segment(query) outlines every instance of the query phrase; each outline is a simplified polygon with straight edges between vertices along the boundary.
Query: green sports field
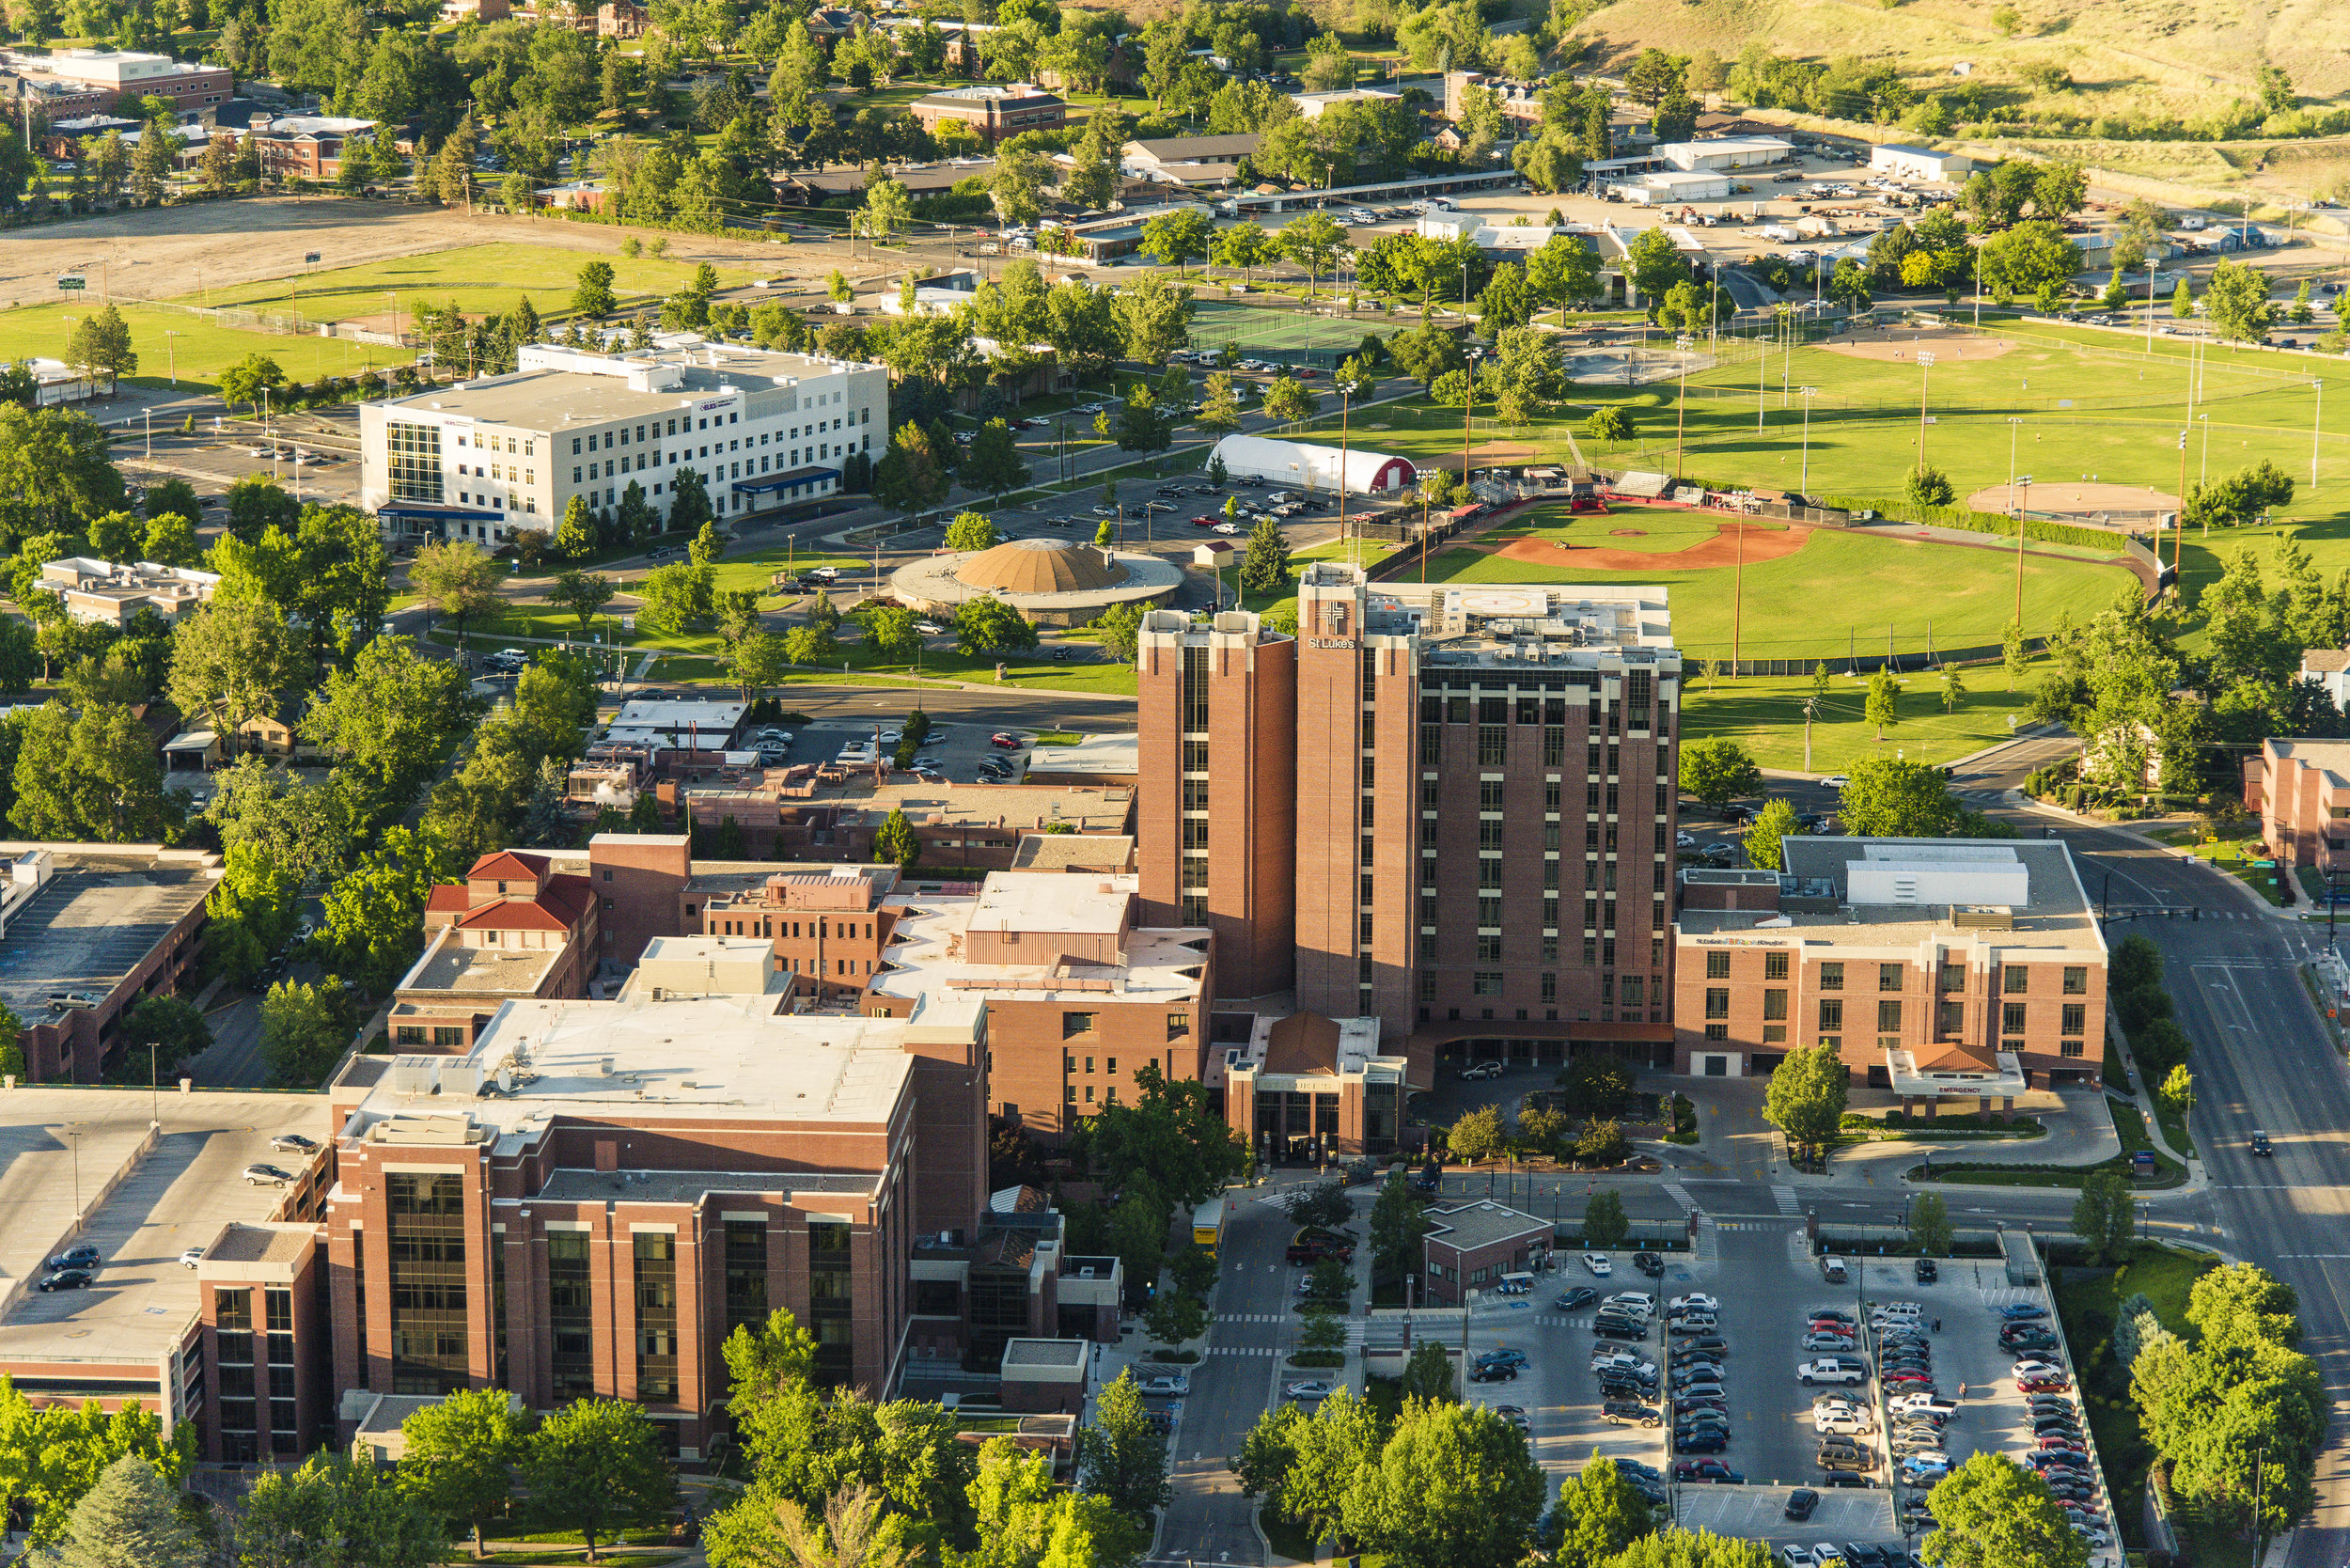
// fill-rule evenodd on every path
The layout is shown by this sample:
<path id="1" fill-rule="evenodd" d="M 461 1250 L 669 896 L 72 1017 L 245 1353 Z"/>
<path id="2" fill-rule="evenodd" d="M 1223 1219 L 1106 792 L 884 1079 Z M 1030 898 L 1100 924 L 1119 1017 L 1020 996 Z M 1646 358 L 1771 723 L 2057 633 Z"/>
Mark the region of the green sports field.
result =
<path id="1" fill-rule="evenodd" d="M 397 305 L 405 319 L 418 303 L 456 303 L 468 313 L 509 311 L 525 294 L 542 318 L 568 314 L 579 270 L 599 254 L 554 246 L 502 243 L 451 248 L 361 266 L 320 271 L 298 277 L 212 290 L 180 300 L 183 304 L 299 311 L 306 319 L 344 320 L 387 316 Z M 615 271 L 614 291 L 622 310 L 658 300 L 686 286 L 696 266 L 681 260 L 603 255 Z M 738 286 L 753 275 L 738 267 L 719 269 L 722 286 Z"/>
<path id="2" fill-rule="evenodd" d="M 1508 533 L 1485 534 L 1432 557 L 1427 575 L 1434 581 L 1662 585 L 1669 596 L 1674 642 L 1693 660 L 1731 658 L 1734 609 L 1738 652 L 1745 659 L 1828 659 L 1892 651 L 1903 655 L 1996 646 L 2014 610 L 2015 560 L 2013 552 L 1819 528 L 1791 554 L 1745 564 L 1742 594 L 1733 591 L 1733 567 L 1675 568 L 1669 553 L 1716 537 L 1716 517 L 1666 509 L 1615 507 L 1609 514 L 1569 516 L 1561 507 L 1538 507 L 1511 521 Z M 2120 565 L 2027 555 L 2023 568 L 2027 634 L 2040 635 L 2066 609 L 2082 620 L 2138 579 Z M 1517 558 L 1486 549 L 1514 538 L 1563 541 L 1576 546 L 1655 554 L 1656 567 L 1637 571 L 1586 570 L 1568 553 L 1553 562 Z"/>
<path id="3" fill-rule="evenodd" d="M 325 375 L 353 374 L 412 360 L 414 351 L 309 337 L 294 337 L 220 327 L 209 317 L 136 305 L 118 305 L 140 357 L 137 374 L 121 378 L 127 384 L 161 388 L 168 384 L 175 364 L 180 386 L 212 389 L 222 369 L 256 351 L 273 357 L 289 375 L 307 383 Z M 64 359 L 73 325 L 70 320 L 98 307 L 95 299 L 88 306 L 39 306 L 0 311 L 0 361 L 26 355 Z"/>
<path id="4" fill-rule="evenodd" d="M 1259 308 L 1232 300 L 1219 299 L 1200 287 L 1190 329 L 1191 341 L 1205 347 L 1220 348 L 1235 344 L 1244 354 L 1273 353 L 1307 357 L 1318 365 L 1334 365 L 1355 352 L 1367 333 L 1386 338 L 1402 328 L 1391 321 L 1322 316 L 1300 311 Z"/>

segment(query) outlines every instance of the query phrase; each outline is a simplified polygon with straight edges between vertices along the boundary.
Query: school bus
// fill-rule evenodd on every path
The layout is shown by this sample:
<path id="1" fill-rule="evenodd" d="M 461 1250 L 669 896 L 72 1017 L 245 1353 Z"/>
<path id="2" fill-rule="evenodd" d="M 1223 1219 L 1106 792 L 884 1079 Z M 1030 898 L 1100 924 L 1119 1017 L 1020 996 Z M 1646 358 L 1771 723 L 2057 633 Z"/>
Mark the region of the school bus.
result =
<path id="1" fill-rule="evenodd" d="M 1195 1208 L 1193 1215 L 1193 1243 L 1213 1257 L 1217 1255 L 1225 1216 L 1224 1200 L 1217 1198 L 1208 1200 Z"/>

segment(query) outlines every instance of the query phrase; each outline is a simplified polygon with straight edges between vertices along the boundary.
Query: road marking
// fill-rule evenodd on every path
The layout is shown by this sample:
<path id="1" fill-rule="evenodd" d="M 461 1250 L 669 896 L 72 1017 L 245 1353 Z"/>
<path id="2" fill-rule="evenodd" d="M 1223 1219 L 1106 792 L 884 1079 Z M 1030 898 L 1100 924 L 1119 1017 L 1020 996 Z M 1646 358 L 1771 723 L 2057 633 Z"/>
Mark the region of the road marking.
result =
<path id="1" fill-rule="evenodd" d="M 1794 1217 L 1801 1213 L 1800 1200 L 1792 1185 L 1775 1184 L 1771 1189 L 1780 1214 Z"/>

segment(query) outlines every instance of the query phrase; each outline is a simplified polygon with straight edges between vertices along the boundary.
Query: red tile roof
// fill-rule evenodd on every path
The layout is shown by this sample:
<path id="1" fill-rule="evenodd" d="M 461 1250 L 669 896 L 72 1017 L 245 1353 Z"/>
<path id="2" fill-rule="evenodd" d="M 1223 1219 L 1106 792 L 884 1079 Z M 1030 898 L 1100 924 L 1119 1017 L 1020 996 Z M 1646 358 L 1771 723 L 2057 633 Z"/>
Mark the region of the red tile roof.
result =
<path id="1" fill-rule="evenodd" d="M 481 856 L 467 872 L 466 881 L 494 880 L 536 882 L 545 871 L 548 864 L 546 857 L 508 851 L 501 851 Z"/>

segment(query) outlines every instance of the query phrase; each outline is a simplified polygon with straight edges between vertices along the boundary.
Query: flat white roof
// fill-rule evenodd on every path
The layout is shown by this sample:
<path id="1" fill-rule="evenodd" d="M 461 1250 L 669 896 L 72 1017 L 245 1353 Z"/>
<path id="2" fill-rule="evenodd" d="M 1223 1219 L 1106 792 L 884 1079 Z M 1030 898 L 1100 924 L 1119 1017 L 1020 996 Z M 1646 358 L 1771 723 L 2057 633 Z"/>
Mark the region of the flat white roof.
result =
<path id="1" fill-rule="evenodd" d="M 1111 935 L 1124 926 L 1131 902 L 1138 893 L 1139 878 L 1132 874 L 1101 876 L 995 872 L 987 878 L 966 925 L 973 931 Z"/>
<path id="2" fill-rule="evenodd" d="M 991 874 L 981 895 L 898 894 L 886 902 L 901 911 L 885 970 L 870 982 L 876 995 L 919 999 L 913 1021 L 950 1027 L 977 1018 L 991 998 L 1037 1000 L 1055 997 L 1179 1005 L 1199 996 L 1208 933 L 1205 928 L 1136 928 L 1127 933 L 1123 964 L 1044 963 L 986 965 L 968 962 L 966 936 L 986 895 L 998 882 L 1035 884 L 1039 893 L 1069 884 L 1086 887 L 1101 880 L 1136 886 L 1135 876 L 1102 878 L 1068 873 L 996 873 Z"/>

